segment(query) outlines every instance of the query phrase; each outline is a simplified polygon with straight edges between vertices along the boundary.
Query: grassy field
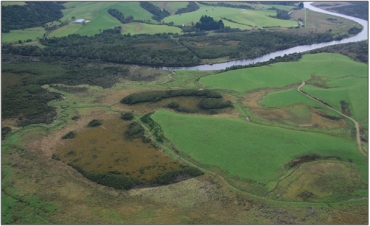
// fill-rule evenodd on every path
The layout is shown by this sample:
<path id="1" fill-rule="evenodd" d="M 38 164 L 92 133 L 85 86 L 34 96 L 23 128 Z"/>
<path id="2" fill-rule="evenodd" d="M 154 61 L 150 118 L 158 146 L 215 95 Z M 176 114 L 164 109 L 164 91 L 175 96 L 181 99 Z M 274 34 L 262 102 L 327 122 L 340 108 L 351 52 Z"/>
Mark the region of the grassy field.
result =
<path id="1" fill-rule="evenodd" d="M 36 27 L 34 28 L 27 28 L 23 30 L 12 30 L 8 33 L 2 33 L 2 43 L 7 43 L 7 42 L 11 43 L 14 42 L 18 42 L 18 40 L 25 41 L 28 39 L 35 40 L 39 38 L 42 38 L 46 31 L 45 30 L 43 27 Z"/>
<path id="2" fill-rule="evenodd" d="M 154 22 L 151 18 L 152 14 L 145 10 L 140 6 L 139 2 L 68 2 L 63 5 L 67 8 L 62 11 L 64 15 L 62 21 L 68 20 L 72 22 L 72 17 L 79 19 L 85 19 L 91 21 L 83 25 L 71 23 L 52 32 L 50 37 L 58 37 L 65 36 L 76 33 L 77 34 L 91 36 L 100 33 L 100 31 L 122 25 L 122 23 L 108 13 L 108 9 L 116 9 L 123 13 L 126 16 L 132 15 L 136 20 L 142 20 Z M 170 29 L 161 29 L 164 30 L 172 30 Z"/>
<path id="3" fill-rule="evenodd" d="M 176 11 L 181 8 L 186 8 L 186 7 L 188 4 L 188 2 L 163 2 L 159 1 L 157 2 L 151 2 L 152 4 L 157 6 L 162 9 L 164 9 L 170 13 L 171 13 L 171 15 L 175 14 Z"/>
<path id="4" fill-rule="evenodd" d="M 302 90 L 308 93 L 313 96 L 323 100 L 328 103 L 336 109 L 341 109 L 340 101 L 344 100 L 349 103 L 349 107 L 352 115 L 355 120 L 360 122 L 362 127 L 363 126 L 367 127 L 368 121 L 368 79 L 363 77 L 345 77 L 331 80 L 327 83 L 330 87 L 329 89 L 325 89 L 318 87 L 311 86 L 303 87 Z"/>
<path id="5" fill-rule="evenodd" d="M 131 35 L 138 34 L 147 34 L 166 33 L 176 33 L 180 34 L 181 33 L 181 29 L 177 27 L 173 27 L 165 25 L 159 25 L 149 24 L 134 22 L 135 23 L 124 24 L 120 27 L 122 27 L 122 32 L 120 33 L 125 34 L 130 33 Z"/>
<path id="6" fill-rule="evenodd" d="M 299 84 L 303 81 L 310 79 L 312 75 L 328 78 L 328 79 L 339 78 L 346 76 L 352 76 L 366 78 L 367 76 L 367 68 L 366 64 L 360 63 L 353 61 L 347 57 L 339 54 L 333 54 L 321 53 L 323 54 L 304 55 L 300 61 L 296 62 L 278 63 L 256 68 L 251 68 L 235 70 L 225 72 L 206 77 L 200 79 L 200 83 L 210 88 L 231 89 L 244 92 L 261 88 L 272 87 L 283 87 L 290 84 Z"/>
<path id="7" fill-rule="evenodd" d="M 303 104 L 307 106 L 319 106 L 319 104 L 312 100 L 304 96 L 300 93 L 298 92 L 296 88 L 292 88 L 292 89 L 283 90 L 275 92 L 272 92 L 263 97 L 263 99 L 258 103 L 265 107 L 275 107 L 273 108 L 281 107 L 285 107 L 290 106 L 296 104 Z"/>
<path id="8" fill-rule="evenodd" d="M 298 157 L 304 155 L 314 153 L 324 156 L 337 156 L 345 160 L 352 159 L 360 170 L 363 178 L 367 178 L 367 161 L 356 148 L 356 141 L 341 137 L 336 137 L 318 133 L 301 132 L 297 131 L 271 127 L 250 123 L 243 119 L 215 118 L 187 115 L 176 114 L 165 110 L 158 110 L 151 117 L 160 124 L 166 137 L 170 139 L 176 146 L 201 164 L 218 166 L 223 170 L 233 176 L 251 180 L 267 189 L 275 185 L 280 178 L 286 175 L 287 172 L 283 166 Z"/>
<path id="9" fill-rule="evenodd" d="M 239 23 L 255 26 L 261 28 L 265 26 L 275 26 L 288 27 L 298 24 L 292 20 L 282 20 L 271 18 L 270 19 L 269 15 L 274 16 L 277 14 L 274 10 L 246 10 L 233 8 L 223 7 L 216 7 L 200 5 L 200 9 L 196 11 L 179 15 L 174 15 L 164 18 L 164 22 L 174 22 L 175 25 L 183 25 L 181 24 L 191 25 L 192 21 L 195 25 L 203 15 L 212 16 L 215 20 L 219 20 L 222 17 L 233 20 Z M 232 23 L 228 23 L 227 27 L 238 28 L 238 24 Z"/>
<path id="10" fill-rule="evenodd" d="M 2 6 L 17 5 L 24 5 L 27 3 L 20 1 L 2 1 L 1 4 Z"/>

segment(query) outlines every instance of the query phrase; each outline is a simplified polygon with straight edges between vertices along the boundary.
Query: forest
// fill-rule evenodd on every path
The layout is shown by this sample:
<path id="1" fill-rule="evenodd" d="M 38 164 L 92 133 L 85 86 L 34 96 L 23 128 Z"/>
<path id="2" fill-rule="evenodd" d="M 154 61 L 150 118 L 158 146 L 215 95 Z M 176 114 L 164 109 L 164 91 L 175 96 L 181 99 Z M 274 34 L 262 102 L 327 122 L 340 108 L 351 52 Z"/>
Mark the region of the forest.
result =
<path id="1" fill-rule="evenodd" d="M 149 2 L 143 1 L 141 3 L 140 1 L 140 6 L 152 14 L 153 14 L 152 19 L 157 21 L 161 21 L 164 18 L 170 15 L 170 13 L 164 9 L 163 10 L 163 11 L 158 7 Z"/>
<path id="2" fill-rule="evenodd" d="M 287 32 L 275 31 L 233 32 L 232 36 L 226 32 L 216 33 L 210 37 L 201 32 L 190 35 L 164 34 L 147 35 L 145 34 L 131 36 L 130 34 L 124 35 L 120 35 L 120 27 L 111 29 L 108 29 L 99 34 L 89 37 L 76 34 L 58 38 L 48 38 L 39 42 L 47 48 L 40 48 L 36 46 L 27 45 L 21 46 L 16 46 L 8 44 L 3 44 L 2 48 L 2 52 L 6 54 L 13 54 L 25 56 L 38 56 L 44 58 L 58 57 L 81 58 L 92 60 L 99 60 L 107 62 L 157 66 L 192 66 L 200 64 L 201 59 L 213 59 L 221 57 L 227 57 L 230 59 L 249 59 L 261 56 L 268 53 L 293 47 L 299 45 L 304 45 L 323 42 L 328 42 L 342 37 L 335 37 L 330 33 L 320 33 L 300 34 L 292 35 Z"/>
<path id="3" fill-rule="evenodd" d="M 63 5 L 56 2 L 26 2 L 28 3 L 22 6 L 17 5 L 3 6 L 1 11 L 2 13 L 1 17 L 2 21 L 2 32 L 8 32 L 11 30 L 15 30 L 28 28 L 41 26 L 42 28 L 45 23 L 61 19 L 64 16 L 61 10 L 65 8 Z"/>

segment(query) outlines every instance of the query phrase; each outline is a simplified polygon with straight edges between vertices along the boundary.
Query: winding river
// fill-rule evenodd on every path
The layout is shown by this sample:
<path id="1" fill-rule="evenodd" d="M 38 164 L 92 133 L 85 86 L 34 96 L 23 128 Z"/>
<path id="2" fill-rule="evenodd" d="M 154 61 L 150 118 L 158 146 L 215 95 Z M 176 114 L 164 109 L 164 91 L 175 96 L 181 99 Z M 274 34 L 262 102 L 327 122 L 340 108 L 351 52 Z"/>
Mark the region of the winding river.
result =
<path id="1" fill-rule="evenodd" d="M 304 52 L 324 47 L 339 44 L 354 42 L 362 41 L 368 39 L 368 21 L 361 19 L 341 14 L 331 12 L 317 8 L 311 5 L 313 2 L 305 2 L 304 7 L 310 10 L 318 12 L 332 15 L 345 18 L 356 22 L 362 25 L 364 29 L 360 33 L 355 36 L 337 41 L 307 45 L 298 46 L 294 47 L 284 50 L 273 52 L 257 58 L 253 59 L 240 60 L 232 61 L 210 65 L 201 65 L 190 67 L 162 67 L 162 69 L 169 70 L 197 70 L 201 71 L 212 70 L 220 70 L 236 65 L 247 65 L 260 62 L 265 62 L 276 57 L 294 53 Z"/>

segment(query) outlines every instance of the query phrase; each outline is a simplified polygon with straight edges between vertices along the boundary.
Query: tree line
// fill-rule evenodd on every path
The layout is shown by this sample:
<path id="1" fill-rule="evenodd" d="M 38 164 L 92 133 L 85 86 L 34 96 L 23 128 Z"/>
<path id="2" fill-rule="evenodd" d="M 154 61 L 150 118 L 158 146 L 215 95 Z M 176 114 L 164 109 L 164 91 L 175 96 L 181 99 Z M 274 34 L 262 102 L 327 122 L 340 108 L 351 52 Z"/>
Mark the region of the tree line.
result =
<path id="1" fill-rule="evenodd" d="M 134 19 L 134 17 L 130 15 L 130 16 L 125 17 L 121 12 L 116 9 L 108 9 L 108 13 L 114 17 L 122 23 L 124 24 L 125 23 L 129 23 L 133 21 Z"/>
<path id="2" fill-rule="evenodd" d="M 223 20 L 215 21 L 212 17 L 205 15 L 200 18 L 199 22 L 196 23 L 195 28 L 199 28 L 198 29 L 203 31 L 206 30 L 206 31 L 213 30 L 217 30 L 225 28 L 224 27 L 224 25 L 222 21 Z"/>
<path id="3" fill-rule="evenodd" d="M 163 11 L 158 7 L 149 2 L 143 1 L 141 1 L 140 4 L 140 6 L 152 14 L 153 14 L 152 19 L 157 21 L 161 21 L 164 18 L 171 15 L 170 14 L 170 13 L 164 9 L 163 10 Z"/>

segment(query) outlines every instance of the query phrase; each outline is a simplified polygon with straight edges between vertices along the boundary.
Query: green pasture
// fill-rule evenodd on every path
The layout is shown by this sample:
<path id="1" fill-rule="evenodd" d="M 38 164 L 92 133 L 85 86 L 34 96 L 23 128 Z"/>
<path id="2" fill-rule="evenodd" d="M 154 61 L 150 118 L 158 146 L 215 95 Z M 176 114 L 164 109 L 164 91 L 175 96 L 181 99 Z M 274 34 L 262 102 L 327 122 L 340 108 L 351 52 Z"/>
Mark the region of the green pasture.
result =
<path id="1" fill-rule="evenodd" d="M 171 15 L 175 14 L 176 11 L 181 8 L 186 8 L 188 4 L 188 2 L 167 2 L 159 1 L 157 2 L 151 2 L 152 4 L 157 6 L 162 9 L 162 8 L 171 13 Z"/>
<path id="2" fill-rule="evenodd" d="M 76 33 L 76 34 L 92 36 L 101 32 L 99 31 L 111 28 L 122 25 L 122 23 L 108 13 L 108 9 L 116 9 L 123 13 L 126 16 L 132 15 L 136 20 L 142 20 L 154 22 L 151 18 L 152 14 L 147 11 L 140 6 L 139 2 L 68 2 L 63 5 L 67 8 L 62 10 L 64 17 L 63 15 L 62 21 L 69 20 L 71 23 L 52 32 L 50 37 L 58 37 L 65 36 Z M 91 21 L 84 24 L 73 24 L 72 16 L 76 19 L 85 19 Z"/>
<path id="3" fill-rule="evenodd" d="M 75 33 L 80 29 L 85 25 L 79 24 L 71 23 L 69 24 L 61 27 L 55 30 L 49 34 L 49 37 L 60 37 L 67 36 Z"/>
<path id="4" fill-rule="evenodd" d="M 16 1 L 2 1 L 1 4 L 3 6 L 18 5 L 22 6 L 20 5 L 25 5 L 26 3 L 27 2 L 19 1 L 20 2 Z"/>
<path id="5" fill-rule="evenodd" d="M 345 56 L 339 54 L 321 53 L 319 54 L 305 54 L 300 61 L 296 62 L 277 63 L 265 66 L 234 70 L 229 71 L 201 78 L 199 82 L 209 88 L 230 89 L 242 92 L 263 88 L 273 87 L 278 88 L 291 84 L 297 84 L 297 88 L 303 81 L 309 80 L 312 74 L 330 79 L 333 78 L 339 78 L 347 76 L 362 77 L 367 78 L 367 65 L 362 63 L 356 62 Z"/>
<path id="6" fill-rule="evenodd" d="M 368 78 L 348 77 L 343 78 L 335 79 L 330 80 L 327 84 L 331 87 L 327 89 L 306 85 L 308 86 L 304 86 L 302 90 L 308 93 L 313 96 L 318 98 L 328 103 L 336 109 L 339 110 L 341 109 L 340 101 L 344 100 L 349 103 L 349 107 L 352 115 L 355 120 L 360 122 L 362 126 L 367 127 L 368 121 Z"/>
<path id="7" fill-rule="evenodd" d="M 235 8 L 223 7 L 215 7 L 211 6 L 199 5 L 201 7 L 196 11 L 188 13 L 184 13 L 180 15 L 174 15 L 164 18 L 164 22 L 174 22 L 175 25 L 183 25 L 181 24 L 189 25 L 193 22 L 194 24 L 200 20 L 201 16 L 205 15 L 213 17 L 215 20 L 219 20 L 223 17 L 230 19 L 239 23 L 260 27 L 261 28 L 265 26 L 274 26 L 289 27 L 297 24 L 296 22 L 291 20 L 282 20 L 276 19 L 269 17 L 269 15 L 274 16 L 277 14 L 274 10 L 247 10 Z M 230 23 L 226 26 L 233 25 L 232 28 L 236 27 L 235 23 Z"/>
<path id="8" fill-rule="evenodd" d="M 39 38 L 42 38 L 46 31 L 45 30 L 43 27 L 36 27 L 34 28 L 29 28 L 21 30 L 12 30 L 8 33 L 3 33 L 2 31 L 2 43 L 7 43 L 18 42 L 18 40 L 26 41 L 28 39 L 35 40 Z"/>
<path id="9" fill-rule="evenodd" d="M 159 110 L 152 115 L 153 119 L 160 124 L 165 136 L 174 143 L 175 146 L 186 153 L 192 158 L 202 164 L 220 167 L 224 171 L 232 176 L 248 179 L 266 186 L 270 189 L 274 186 L 277 181 L 288 172 L 282 167 L 292 160 L 300 156 L 315 153 L 324 156 L 337 156 L 345 160 L 352 159 L 359 169 L 363 177 L 366 179 L 368 175 L 367 168 L 367 159 L 357 149 L 356 141 L 353 139 L 332 136 L 321 133 L 306 132 L 291 130 L 251 123 L 243 119 L 236 119 L 178 114 L 165 110 Z"/>
<path id="10" fill-rule="evenodd" d="M 259 103 L 261 105 L 265 107 L 271 107 L 275 108 L 280 107 L 286 107 L 297 104 L 303 104 L 307 106 L 320 106 L 320 104 L 298 92 L 297 88 L 292 88 L 290 89 L 282 90 L 274 92 L 269 93 L 265 96 L 263 98 Z"/>
<path id="11" fill-rule="evenodd" d="M 132 23 L 124 24 L 120 27 L 122 27 L 122 32 L 120 33 L 125 34 L 130 33 L 131 35 L 138 34 L 147 34 L 166 33 L 179 33 L 179 34 L 183 31 L 180 29 L 181 28 L 164 25 L 145 24 L 145 23 L 134 22 Z"/>

